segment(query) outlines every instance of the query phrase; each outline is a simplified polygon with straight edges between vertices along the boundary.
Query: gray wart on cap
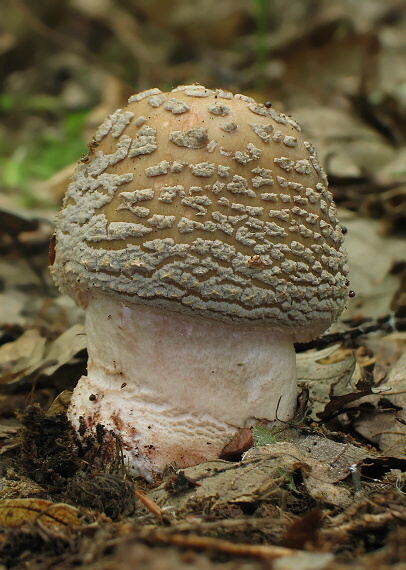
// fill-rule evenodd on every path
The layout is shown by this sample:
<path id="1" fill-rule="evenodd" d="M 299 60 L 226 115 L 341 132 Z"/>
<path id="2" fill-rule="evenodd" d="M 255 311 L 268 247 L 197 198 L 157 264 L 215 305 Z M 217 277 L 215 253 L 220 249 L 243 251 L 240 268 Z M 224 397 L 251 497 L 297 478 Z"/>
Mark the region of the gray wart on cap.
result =
<path id="1" fill-rule="evenodd" d="M 177 380 L 168 380 L 167 370 L 144 370 L 149 379 L 137 380 L 130 399 L 139 404 L 138 413 L 151 419 L 158 415 L 172 417 L 165 429 L 174 436 L 167 448 L 177 448 L 173 454 L 180 465 L 190 464 L 210 455 L 218 456 L 221 447 L 242 428 L 260 419 L 275 420 L 276 398 L 257 405 L 265 392 L 269 348 L 252 353 L 250 342 L 262 335 L 265 348 L 271 341 L 275 345 L 310 340 L 326 329 L 340 315 L 348 295 L 346 259 L 342 231 L 326 178 L 312 145 L 303 139 L 296 121 L 248 97 L 193 85 L 181 86 L 166 94 L 155 88 L 132 96 L 127 107 L 111 114 L 98 129 L 87 156 L 78 165 L 57 221 L 55 262 L 50 271 L 59 287 L 87 308 L 88 320 L 98 331 L 109 314 L 109 336 L 116 337 L 118 322 L 128 333 L 118 340 L 123 361 L 119 365 L 113 350 L 102 353 L 104 372 L 97 371 L 101 345 L 88 326 L 89 348 L 89 375 L 76 390 L 88 392 L 88 387 L 108 375 L 110 384 L 117 381 L 117 370 L 129 378 L 128 357 L 137 370 L 134 347 L 143 347 L 144 356 L 157 360 L 147 338 L 156 343 L 158 331 L 164 325 L 170 327 L 159 341 L 163 362 L 176 330 L 183 336 L 201 335 L 200 346 L 186 345 L 184 351 L 198 350 L 200 365 L 185 378 L 179 366 L 171 372 Z M 195 389 L 209 373 L 210 351 L 203 330 L 222 345 L 223 366 L 215 365 L 216 382 L 210 384 L 216 396 L 207 398 L 202 410 L 202 395 L 192 396 L 182 405 L 174 401 L 162 383 L 176 394 L 175 382 L 191 382 Z M 136 428 L 124 439 L 135 464 L 160 469 L 171 453 L 162 453 L 163 430 L 156 427 L 155 439 Z M 230 417 L 217 404 L 220 378 L 236 377 L 234 365 L 242 378 L 236 388 L 241 401 L 249 391 L 254 402 Z M 206 428 L 187 445 L 181 461 L 174 417 L 180 426 L 185 412 L 184 442 L 193 424 L 206 417 Z M 90 427 L 101 417 L 117 431 L 113 418 L 115 405 L 108 409 L 106 394 L 86 415 Z M 279 401 L 278 417 L 291 417 L 294 406 L 292 394 Z M 72 418 L 83 412 L 77 391 L 72 403 Z M 145 318 L 151 329 L 141 331 L 139 324 Z M 227 364 L 224 370 L 224 354 L 227 346 Z M 224 339 L 237 335 L 232 344 Z M 131 343 L 127 336 L 131 327 Z"/>

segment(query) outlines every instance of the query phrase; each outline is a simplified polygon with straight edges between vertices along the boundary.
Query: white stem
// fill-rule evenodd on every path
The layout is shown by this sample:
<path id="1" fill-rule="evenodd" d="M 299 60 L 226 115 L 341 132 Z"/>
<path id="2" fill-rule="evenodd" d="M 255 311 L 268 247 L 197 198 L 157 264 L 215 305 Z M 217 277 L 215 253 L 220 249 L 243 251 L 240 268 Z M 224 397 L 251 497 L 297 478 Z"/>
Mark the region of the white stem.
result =
<path id="1" fill-rule="evenodd" d="M 296 398 L 296 373 L 295 354 L 292 340 L 263 327 L 225 323 L 211 319 L 197 318 L 144 305 L 128 305 L 101 295 L 92 295 L 86 314 L 86 326 L 89 357 L 87 377 L 82 377 L 74 392 L 69 413 L 74 424 L 78 426 L 80 415 L 89 431 L 99 424 L 120 434 L 125 452 L 133 466 L 144 474 L 148 471 L 161 470 L 167 463 L 175 462 L 180 468 L 218 457 L 225 445 L 244 427 L 250 426 L 261 420 L 290 419 L 294 413 Z"/>

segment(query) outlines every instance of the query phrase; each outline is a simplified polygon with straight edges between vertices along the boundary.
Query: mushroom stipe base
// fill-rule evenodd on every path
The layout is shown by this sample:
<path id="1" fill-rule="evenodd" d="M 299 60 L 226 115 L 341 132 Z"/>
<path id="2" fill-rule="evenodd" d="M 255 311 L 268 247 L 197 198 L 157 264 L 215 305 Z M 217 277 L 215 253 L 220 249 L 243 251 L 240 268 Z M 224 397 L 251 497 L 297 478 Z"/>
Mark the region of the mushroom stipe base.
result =
<path id="1" fill-rule="evenodd" d="M 86 313 L 86 325 L 89 359 L 87 377 L 82 377 L 74 392 L 69 412 L 70 419 L 78 430 L 81 422 L 87 434 L 94 432 L 98 423 L 120 435 L 125 457 L 129 464 L 142 475 L 148 477 L 153 472 L 161 472 L 168 462 L 183 467 L 219 457 L 224 448 L 242 428 L 251 426 L 265 419 L 269 424 L 277 419 L 285 421 L 293 418 L 296 402 L 296 373 L 295 354 L 292 338 L 264 327 L 225 323 L 211 319 L 197 318 L 140 304 L 128 306 L 119 300 L 109 298 L 101 294 L 91 294 Z"/>

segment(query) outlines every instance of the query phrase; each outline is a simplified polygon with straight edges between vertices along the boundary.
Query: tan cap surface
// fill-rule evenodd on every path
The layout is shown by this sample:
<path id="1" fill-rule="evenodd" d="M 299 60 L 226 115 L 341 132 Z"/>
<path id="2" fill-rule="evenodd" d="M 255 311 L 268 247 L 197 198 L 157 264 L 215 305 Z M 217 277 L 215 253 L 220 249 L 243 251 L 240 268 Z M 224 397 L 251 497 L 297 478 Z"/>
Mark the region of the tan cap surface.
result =
<path id="1" fill-rule="evenodd" d="M 60 289 L 79 299 L 89 289 L 93 288 L 129 303 L 144 303 L 222 320 L 271 325 L 281 329 L 294 328 L 297 340 L 320 334 L 341 312 L 348 294 L 346 256 L 342 247 L 343 237 L 325 175 L 317 160 L 314 148 L 301 137 L 299 126 L 290 118 L 244 96 L 194 85 L 180 87 L 167 94 L 155 88 L 133 96 L 125 109 L 116 111 L 99 127 L 88 156 L 79 163 L 57 221 L 55 262 L 51 270 Z"/>

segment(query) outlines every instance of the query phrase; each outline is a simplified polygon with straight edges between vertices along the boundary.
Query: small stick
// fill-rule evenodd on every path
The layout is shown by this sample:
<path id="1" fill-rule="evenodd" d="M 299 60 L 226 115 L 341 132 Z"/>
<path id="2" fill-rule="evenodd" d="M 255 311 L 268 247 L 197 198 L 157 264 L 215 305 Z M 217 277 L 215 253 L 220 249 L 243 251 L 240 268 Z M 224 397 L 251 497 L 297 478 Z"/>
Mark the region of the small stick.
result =
<path id="1" fill-rule="evenodd" d="M 161 530 L 152 530 L 144 529 L 147 531 L 140 531 L 139 538 L 150 544 L 157 544 L 174 546 L 194 549 L 204 551 L 208 550 L 227 554 L 238 557 L 247 557 L 257 559 L 271 559 L 292 556 L 301 551 L 278 546 L 264 545 L 236 544 L 230 541 L 226 540 L 209 537 L 204 537 L 193 535 L 186 535 L 178 533 L 170 534 Z"/>
<path id="2" fill-rule="evenodd" d="M 142 491 L 138 489 L 139 490 L 135 490 L 135 495 L 150 512 L 156 517 L 159 522 L 162 522 L 163 518 L 163 513 L 161 508 L 146 494 Z"/>

